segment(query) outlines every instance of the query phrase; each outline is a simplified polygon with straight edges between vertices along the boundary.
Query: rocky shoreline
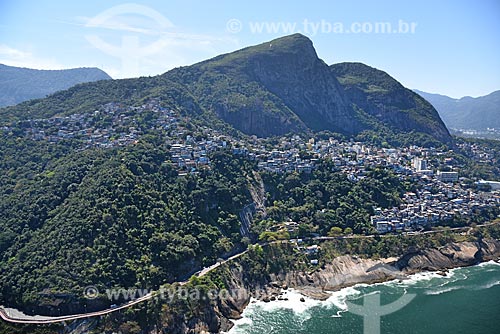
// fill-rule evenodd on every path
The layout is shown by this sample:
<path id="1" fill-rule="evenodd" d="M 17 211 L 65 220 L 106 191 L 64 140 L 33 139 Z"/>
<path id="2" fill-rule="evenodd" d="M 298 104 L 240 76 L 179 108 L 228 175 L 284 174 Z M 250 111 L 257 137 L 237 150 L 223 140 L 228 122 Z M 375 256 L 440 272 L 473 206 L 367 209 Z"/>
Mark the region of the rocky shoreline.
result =
<path id="1" fill-rule="evenodd" d="M 453 243 L 437 248 L 408 249 L 401 257 L 384 259 L 370 259 L 352 255 L 341 255 L 321 267 L 309 272 L 299 271 L 290 271 L 273 274 L 262 273 L 258 282 L 240 260 L 231 261 L 220 267 L 217 277 L 224 279 L 226 288 L 230 293 L 222 297 L 203 301 L 194 308 L 188 307 L 189 312 L 167 312 L 162 315 L 164 320 L 159 326 L 162 332 L 177 334 L 219 333 L 229 331 L 234 325 L 233 320 L 241 319 L 243 311 L 254 300 L 269 302 L 276 300 L 286 300 L 287 296 L 283 294 L 284 290 L 292 289 L 306 297 L 321 300 L 329 298 L 331 292 L 358 284 L 369 284 L 408 279 L 410 275 L 423 272 L 439 272 L 445 276 L 448 269 L 469 266 L 492 260 L 500 260 L 500 241 L 493 239 L 481 239 L 478 241 Z M 158 334 L 159 330 L 151 330 L 150 334 Z"/>
<path id="2" fill-rule="evenodd" d="M 423 272 L 436 272 L 446 275 L 446 271 L 453 268 L 469 266 L 492 260 L 500 260 L 500 241 L 493 239 L 483 239 L 475 242 L 451 243 L 439 248 L 410 249 L 402 256 L 398 258 L 372 259 L 349 255 L 338 256 L 328 263 L 310 272 L 298 271 L 281 272 L 277 274 L 262 274 L 264 278 L 256 282 L 251 277 L 240 261 L 232 261 L 221 267 L 218 277 L 224 277 L 226 287 L 231 293 L 223 298 L 219 297 L 212 300 L 203 302 L 189 312 L 176 311 L 170 308 L 170 312 L 164 313 L 161 327 L 164 332 L 179 334 L 221 333 L 229 331 L 234 325 L 233 320 L 240 319 L 245 308 L 254 300 L 269 302 L 277 300 L 286 300 L 285 290 L 292 289 L 306 297 L 318 300 L 325 300 L 331 296 L 331 292 L 359 284 L 369 284 L 380 283 L 393 280 L 403 280 L 408 279 L 410 275 Z M 160 333 L 155 330 L 151 333 Z"/>
<path id="3" fill-rule="evenodd" d="M 272 277 L 279 282 L 284 282 L 286 287 L 291 287 L 307 297 L 320 300 L 325 300 L 331 295 L 327 292 L 335 291 L 361 283 L 368 284 L 380 283 L 396 279 L 404 280 L 413 274 L 432 271 L 445 275 L 449 269 L 474 265 L 486 261 L 500 259 L 500 241 L 490 239 L 476 242 L 451 243 L 439 249 L 434 248 L 422 250 L 411 250 L 398 259 L 394 258 L 375 260 L 346 255 L 334 259 L 332 263 L 312 274 L 302 273 L 290 273 L 280 277 Z"/>
<path id="4" fill-rule="evenodd" d="M 477 242 L 452 243 L 440 248 L 418 249 L 411 249 L 405 254 L 399 258 L 381 259 L 376 260 L 347 255 L 339 256 L 323 267 L 313 272 L 291 272 L 269 275 L 269 280 L 261 284 L 252 286 L 245 283 L 245 274 L 239 264 L 232 264 L 231 269 L 230 289 L 237 289 L 244 292 L 239 295 L 243 298 L 230 298 L 223 300 L 218 300 L 212 314 L 217 319 L 212 319 L 204 324 L 202 320 L 194 330 L 187 333 L 218 332 L 230 330 L 233 324 L 230 320 L 241 318 L 241 314 L 253 298 L 266 302 L 283 299 L 282 294 L 284 290 L 291 288 L 307 297 L 319 300 L 324 300 L 331 296 L 329 292 L 335 291 L 358 284 L 371 284 L 384 282 L 396 279 L 405 280 L 412 274 L 429 271 L 437 271 L 445 275 L 447 270 L 459 267 L 471 266 L 486 261 L 500 259 L 500 241 L 492 239 L 485 239 Z"/>

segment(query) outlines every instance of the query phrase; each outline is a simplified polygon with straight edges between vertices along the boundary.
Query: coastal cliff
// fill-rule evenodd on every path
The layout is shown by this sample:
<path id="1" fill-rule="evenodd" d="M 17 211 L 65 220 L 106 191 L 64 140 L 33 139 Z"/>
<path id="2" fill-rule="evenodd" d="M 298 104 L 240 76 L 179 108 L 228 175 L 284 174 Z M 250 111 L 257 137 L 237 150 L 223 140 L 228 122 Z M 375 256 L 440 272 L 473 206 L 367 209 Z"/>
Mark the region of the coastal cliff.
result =
<path id="1" fill-rule="evenodd" d="M 204 311 L 200 313 L 198 317 L 188 319 L 185 314 L 176 314 L 169 323 L 164 323 L 168 333 L 215 333 L 228 331 L 233 325 L 230 319 L 238 319 L 245 308 L 253 298 L 268 302 L 283 298 L 282 291 L 290 287 L 311 298 L 325 299 L 329 296 L 328 291 L 335 291 L 339 289 L 361 283 L 374 283 L 397 279 L 403 280 L 408 276 L 415 273 L 425 271 L 444 271 L 449 269 L 477 264 L 484 261 L 500 259 L 500 241 L 493 239 L 484 239 L 476 242 L 451 243 L 439 248 L 411 249 L 398 259 L 394 258 L 374 260 L 350 255 L 343 255 L 335 258 L 329 263 L 315 270 L 309 271 L 283 271 L 262 276 L 261 280 L 255 281 L 250 276 L 243 263 L 235 262 L 222 269 L 226 280 L 226 287 L 231 293 L 230 297 L 222 299 L 217 299 L 205 305 Z"/>
<path id="2" fill-rule="evenodd" d="M 423 271 L 433 271 L 473 265 L 482 262 L 490 260 L 496 260 L 500 255 L 500 241 L 492 239 L 480 240 L 482 241 L 473 242 L 451 243 L 441 248 L 437 249 L 412 250 L 400 258 L 396 263 L 396 267 L 404 273 L 413 273 Z"/>

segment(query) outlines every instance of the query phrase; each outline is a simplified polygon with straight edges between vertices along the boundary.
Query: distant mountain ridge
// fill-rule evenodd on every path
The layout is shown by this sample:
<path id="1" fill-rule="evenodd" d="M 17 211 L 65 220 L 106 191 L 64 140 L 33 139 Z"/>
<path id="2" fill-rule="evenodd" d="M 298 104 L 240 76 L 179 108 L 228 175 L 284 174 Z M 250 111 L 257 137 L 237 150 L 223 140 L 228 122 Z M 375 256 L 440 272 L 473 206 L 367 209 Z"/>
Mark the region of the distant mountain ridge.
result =
<path id="1" fill-rule="evenodd" d="M 413 90 L 432 104 L 438 111 L 445 124 L 450 128 L 454 129 L 477 130 L 484 130 L 488 128 L 500 129 L 500 90 L 491 93 L 485 96 L 475 98 L 471 97 L 463 97 L 459 99 L 455 99 L 444 95 L 429 93 L 417 90 Z"/>
<path id="2" fill-rule="evenodd" d="M 217 118 L 245 134 L 266 137 L 291 133 L 328 130 L 350 136 L 364 135 L 392 139 L 412 132 L 445 143 L 452 142 L 450 134 L 434 108 L 418 95 L 406 88 L 386 73 L 362 64 L 348 63 L 329 66 L 318 57 L 310 39 L 300 34 L 295 34 L 226 54 L 189 66 L 174 69 L 159 76 L 89 83 L 60 92 L 43 100 L 31 101 L 0 111 L 6 119 L 29 117 L 49 117 L 55 115 L 67 115 L 77 112 L 89 112 L 103 104 L 113 102 L 133 104 L 151 97 L 160 98 L 169 106 L 183 111 L 189 115 L 203 116 L 210 122 Z"/>
<path id="3" fill-rule="evenodd" d="M 57 91 L 67 89 L 77 84 L 81 83 L 112 79 L 105 72 L 97 68 L 80 68 L 60 70 L 40 70 L 9 66 L 0 64 L 0 107 L 14 105 L 27 100 L 38 98 L 42 98 Z"/>

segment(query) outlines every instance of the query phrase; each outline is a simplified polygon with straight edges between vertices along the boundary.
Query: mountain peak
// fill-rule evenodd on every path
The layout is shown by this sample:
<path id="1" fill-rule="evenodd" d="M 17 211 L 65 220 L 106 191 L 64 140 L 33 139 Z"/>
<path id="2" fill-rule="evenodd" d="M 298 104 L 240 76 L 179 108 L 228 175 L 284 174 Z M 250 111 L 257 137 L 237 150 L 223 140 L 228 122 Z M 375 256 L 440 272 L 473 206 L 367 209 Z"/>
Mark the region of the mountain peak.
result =
<path id="1" fill-rule="evenodd" d="M 349 135 L 355 135 L 367 130 L 379 131 L 382 127 L 388 132 L 422 132 L 444 142 L 452 141 L 450 135 L 433 107 L 417 95 L 411 92 L 385 72 L 361 63 L 343 63 L 329 66 L 319 58 L 310 39 L 302 34 L 293 34 L 210 59 L 201 63 L 167 72 L 164 76 L 174 82 L 180 82 L 196 96 L 203 96 L 200 100 L 202 107 L 213 112 L 220 118 L 242 132 L 259 136 L 268 136 L 307 130 L 319 131 L 327 130 Z"/>
<path id="2" fill-rule="evenodd" d="M 326 130 L 352 136 L 358 135 L 390 138 L 397 134 L 418 132 L 443 142 L 451 142 L 451 137 L 434 108 L 422 98 L 407 89 L 387 73 L 360 63 L 343 63 L 329 66 L 319 58 L 310 39 L 300 34 L 293 34 L 223 55 L 189 66 L 174 69 L 159 77 L 101 83 L 97 86 L 87 85 L 73 89 L 69 98 L 63 101 L 53 98 L 59 107 L 51 110 L 52 114 L 62 109 L 66 115 L 73 110 L 82 111 L 82 107 L 75 100 L 91 100 L 93 105 L 85 105 L 92 111 L 98 105 L 117 99 L 135 101 L 138 97 L 165 92 L 162 98 L 169 99 L 169 104 L 197 116 L 206 111 L 207 124 L 215 125 L 213 120 L 220 119 L 243 133 L 265 137 L 293 133 Z M 46 101 L 23 105 L 32 115 L 46 114 Z M 94 95 L 89 99 L 89 91 Z M 133 94 L 124 93 L 133 90 Z M 100 92 L 107 89 L 106 94 Z"/>
<path id="3" fill-rule="evenodd" d="M 269 44 L 274 45 L 277 47 L 291 46 L 296 47 L 313 47 L 313 42 L 306 36 L 299 33 L 294 33 L 296 34 L 289 35 L 274 39 L 269 42 L 263 44 Z"/>
<path id="4" fill-rule="evenodd" d="M 301 34 L 295 34 L 282 37 L 256 45 L 248 47 L 229 53 L 220 55 L 214 58 L 193 65 L 198 66 L 205 70 L 218 67 L 239 66 L 249 67 L 251 65 L 255 65 L 255 62 L 260 62 L 267 59 L 277 58 L 285 61 L 291 57 L 297 58 L 296 61 L 315 61 L 319 60 L 311 40 L 307 37 Z"/>

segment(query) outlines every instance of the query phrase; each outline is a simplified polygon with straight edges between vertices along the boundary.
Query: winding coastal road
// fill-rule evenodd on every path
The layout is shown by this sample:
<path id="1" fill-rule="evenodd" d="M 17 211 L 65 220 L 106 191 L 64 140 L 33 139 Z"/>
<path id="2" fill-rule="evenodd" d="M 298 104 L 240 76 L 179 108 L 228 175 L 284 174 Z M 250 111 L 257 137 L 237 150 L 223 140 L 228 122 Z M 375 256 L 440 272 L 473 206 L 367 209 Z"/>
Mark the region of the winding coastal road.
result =
<path id="1" fill-rule="evenodd" d="M 11 323 L 24 324 L 49 324 L 106 315 L 115 312 L 125 309 L 153 298 L 159 295 L 160 291 L 155 291 L 141 297 L 128 302 L 119 306 L 100 311 L 80 314 L 53 317 L 36 315 L 32 316 L 26 315 L 16 310 L 0 306 L 0 316 L 3 320 Z M 214 270 L 223 264 L 238 258 L 249 251 L 245 250 L 223 261 L 218 262 L 211 266 L 205 268 L 197 273 L 196 272 L 197 277 L 202 277 Z M 312 240 L 323 241 L 346 238 L 346 239 L 359 238 L 373 238 L 377 236 L 387 237 L 391 235 L 376 235 L 356 236 L 325 237 L 319 237 L 304 239 L 302 240 Z M 444 231 L 435 231 L 415 232 L 406 235 L 411 236 L 442 232 Z M 459 227 L 457 228 L 451 228 L 450 231 L 456 231 L 465 230 L 469 231 L 472 227 Z M 489 223 L 476 226 L 481 227 L 492 225 L 499 224 L 500 222 L 496 221 Z M 186 284 L 188 280 L 184 281 L 178 282 L 181 286 Z M 283 242 L 282 240 L 275 242 Z M 260 244 L 265 245 L 270 243 Z"/>
<path id="2" fill-rule="evenodd" d="M 0 306 L 0 317 L 7 322 L 23 324 L 46 324 L 55 323 L 86 318 L 105 315 L 114 312 L 127 308 L 142 302 L 150 299 L 154 297 L 153 292 L 147 295 L 129 302 L 120 306 L 106 310 L 82 314 L 71 315 L 65 316 L 51 317 L 39 316 L 28 316 L 18 312 L 13 316 L 11 309 L 6 309 L 2 306 Z"/>
<path id="3" fill-rule="evenodd" d="M 0 306 L 0 316 L 4 321 L 21 324 L 46 324 L 57 323 L 74 320 L 106 315 L 117 311 L 125 309 L 156 297 L 160 292 L 156 291 L 128 302 L 119 306 L 100 311 L 80 314 L 53 317 L 45 316 L 32 316 L 26 315 L 16 310 L 7 308 Z M 211 266 L 205 268 L 196 274 L 200 278 L 227 262 L 231 261 L 247 253 L 249 251 L 246 250 L 219 262 Z M 184 281 L 178 282 L 181 286 L 186 284 L 188 280 Z"/>

